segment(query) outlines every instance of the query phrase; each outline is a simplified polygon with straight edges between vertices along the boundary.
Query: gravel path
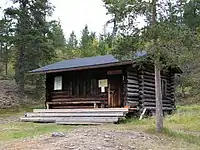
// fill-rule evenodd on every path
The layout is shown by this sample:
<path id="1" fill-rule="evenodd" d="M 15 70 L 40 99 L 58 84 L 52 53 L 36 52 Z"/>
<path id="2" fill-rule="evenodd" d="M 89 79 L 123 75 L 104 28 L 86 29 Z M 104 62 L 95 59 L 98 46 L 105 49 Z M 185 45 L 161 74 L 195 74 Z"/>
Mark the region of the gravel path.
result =
<path id="1" fill-rule="evenodd" d="M 169 150 L 174 149 L 187 150 L 189 145 L 186 143 L 178 143 L 170 139 L 161 139 L 160 137 L 139 132 L 120 130 L 109 129 L 102 126 L 97 126 L 93 127 L 81 127 L 65 133 L 65 137 L 52 137 L 49 135 L 39 137 L 31 139 L 18 140 L 5 143 L 0 147 L 1 150 L 137 150 Z M 189 150 L 195 149 L 191 145 Z"/>

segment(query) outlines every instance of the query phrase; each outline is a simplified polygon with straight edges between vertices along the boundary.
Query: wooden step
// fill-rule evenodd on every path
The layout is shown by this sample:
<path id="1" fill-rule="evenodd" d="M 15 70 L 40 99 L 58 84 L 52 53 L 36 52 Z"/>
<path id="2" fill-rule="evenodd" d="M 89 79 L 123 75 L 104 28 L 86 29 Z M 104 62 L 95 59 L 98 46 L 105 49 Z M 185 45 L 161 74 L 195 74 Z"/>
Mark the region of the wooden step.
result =
<path id="1" fill-rule="evenodd" d="M 76 113 L 83 112 L 123 112 L 127 113 L 128 112 L 128 108 L 96 108 L 92 109 L 33 109 L 33 112 L 36 113 L 61 113 L 76 112 Z"/>
<path id="2" fill-rule="evenodd" d="M 25 116 L 28 117 L 122 117 L 126 115 L 126 113 L 122 112 L 77 112 L 79 113 L 75 112 L 71 112 L 63 113 L 64 112 L 59 113 L 55 112 L 54 114 L 54 112 L 50 113 L 44 112 L 46 113 L 26 113 Z"/>
<path id="3" fill-rule="evenodd" d="M 99 125 L 104 124 L 106 123 L 94 122 L 56 122 L 56 124 L 61 125 Z"/>
<path id="4" fill-rule="evenodd" d="M 105 123 L 111 123 L 118 122 L 118 117 L 24 117 L 20 118 L 21 121 L 28 122 L 35 122 L 48 123 L 65 122 L 88 122 Z"/>

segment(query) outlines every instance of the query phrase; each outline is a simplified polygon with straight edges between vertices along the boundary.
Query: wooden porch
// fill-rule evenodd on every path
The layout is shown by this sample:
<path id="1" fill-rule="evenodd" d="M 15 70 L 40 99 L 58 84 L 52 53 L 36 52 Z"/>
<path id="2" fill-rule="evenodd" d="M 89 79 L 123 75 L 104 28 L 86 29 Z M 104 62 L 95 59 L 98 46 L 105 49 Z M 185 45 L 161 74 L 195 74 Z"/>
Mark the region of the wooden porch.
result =
<path id="1" fill-rule="evenodd" d="M 98 124 L 111 123 L 115 123 L 126 116 L 129 110 L 127 109 L 129 108 L 96 108 L 92 109 L 34 109 L 33 112 L 27 113 L 26 113 L 24 117 L 21 117 L 21 121 L 28 122 L 48 123 L 65 124 Z"/>

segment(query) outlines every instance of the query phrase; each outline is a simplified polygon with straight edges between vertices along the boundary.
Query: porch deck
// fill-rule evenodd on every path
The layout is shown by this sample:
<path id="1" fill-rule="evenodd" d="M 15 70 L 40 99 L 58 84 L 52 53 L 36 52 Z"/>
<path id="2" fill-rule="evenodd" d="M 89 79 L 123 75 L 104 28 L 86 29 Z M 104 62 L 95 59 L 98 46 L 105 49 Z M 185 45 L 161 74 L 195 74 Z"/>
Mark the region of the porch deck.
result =
<path id="1" fill-rule="evenodd" d="M 96 108 L 92 109 L 34 109 L 33 112 L 31 112 L 25 113 L 25 117 L 21 117 L 21 121 L 28 122 L 50 123 L 63 124 L 98 124 L 111 123 L 115 123 L 119 121 L 120 119 L 125 117 L 129 110 L 128 108 Z"/>

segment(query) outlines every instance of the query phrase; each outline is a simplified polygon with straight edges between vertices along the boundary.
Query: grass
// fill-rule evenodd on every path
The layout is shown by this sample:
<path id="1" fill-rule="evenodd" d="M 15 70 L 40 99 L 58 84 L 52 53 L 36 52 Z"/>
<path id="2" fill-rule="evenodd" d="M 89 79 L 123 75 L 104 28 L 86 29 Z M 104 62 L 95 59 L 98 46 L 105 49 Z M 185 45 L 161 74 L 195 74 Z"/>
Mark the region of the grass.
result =
<path id="1" fill-rule="evenodd" d="M 22 106 L 13 108 L 5 109 L 0 109 L 0 117 L 4 117 L 13 116 L 11 115 L 19 116 L 23 114 L 25 113 L 23 112 L 30 112 L 34 109 L 38 109 L 43 108 L 45 107 L 42 105 L 24 105 Z"/>
<path id="2" fill-rule="evenodd" d="M 166 116 L 164 122 L 164 124 L 165 128 L 164 128 L 162 133 L 159 133 L 165 136 L 172 137 L 177 139 L 181 139 L 187 142 L 189 142 L 197 145 L 200 146 L 200 105 L 188 105 L 186 106 L 178 106 L 177 108 L 177 112 L 176 112 L 172 115 Z M 140 128 L 140 130 L 153 134 L 157 134 L 155 131 L 155 119 L 156 118 L 152 117 L 150 118 L 146 118 L 140 121 L 139 122 L 138 118 L 134 118 L 128 119 L 122 122 L 125 124 L 124 128 L 129 129 L 136 129 Z"/>
<path id="3" fill-rule="evenodd" d="M 5 124 L 0 124 L 0 141 L 7 141 L 17 139 L 22 139 L 28 137 L 33 137 L 37 136 L 54 132 L 65 132 L 71 129 L 73 127 L 71 126 L 65 126 L 53 124 L 44 124 L 34 123 L 16 122 L 13 122 Z M 0 109 L 0 120 L 1 118 L 3 119 L 7 117 L 12 116 L 18 117 L 23 116 L 25 112 L 29 112 L 33 110 L 31 109 L 38 108 L 43 108 L 43 106 L 41 105 L 38 105 L 34 106 L 23 106 L 15 108 L 9 109 Z"/>
<path id="4" fill-rule="evenodd" d="M 177 112 L 173 115 L 166 117 L 165 122 L 166 126 L 169 128 L 171 127 L 176 128 L 176 127 L 182 130 L 185 130 L 193 132 L 200 131 L 200 105 L 191 105 L 189 106 L 180 106 L 177 108 Z"/>
<path id="5" fill-rule="evenodd" d="M 69 126 L 65 126 L 59 125 L 59 126 L 55 124 L 45 124 L 29 123 L 15 122 L 17 123 L 7 124 L 0 124 L 0 129 L 1 127 L 0 134 L 0 141 L 5 141 L 17 139 L 20 139 L 28 137 L 33 137 L 41 135 L 46 134 L 53 132 L 65 132 L 71 129 L 73 127 Z"/>

